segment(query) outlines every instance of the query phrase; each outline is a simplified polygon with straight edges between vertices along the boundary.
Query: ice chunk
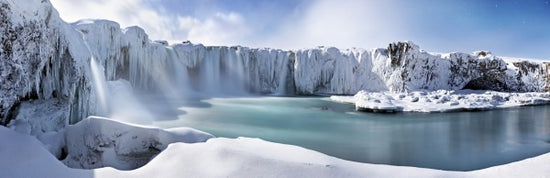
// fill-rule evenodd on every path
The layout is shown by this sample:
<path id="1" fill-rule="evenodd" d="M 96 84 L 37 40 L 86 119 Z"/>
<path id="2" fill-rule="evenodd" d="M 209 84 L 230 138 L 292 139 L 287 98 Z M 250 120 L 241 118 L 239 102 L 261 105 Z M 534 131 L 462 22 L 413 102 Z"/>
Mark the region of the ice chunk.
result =
<path id="1" fill-rule="evenodd" d="M 354 96 L 331 96 L 331 99 L 338 102 L 350 103 L 355 104 L 358 111 L 381 112 L 394 112 L 398 111 L 413 112 L 442 112 L 457 111 L 480 110 L 486 110 L 490 109 L 511 107 L 535 105 L 550 104 L 550 93 L 546 92 L 514 93 L 510 93 L 490 91 L 481 91 L 465 90 L 453 91 L 439 90 L 425 93 L 423 92 L 413 92 L 405 94 L 401 94 L 389 92 L 372 92 L 360 91 Z"/>

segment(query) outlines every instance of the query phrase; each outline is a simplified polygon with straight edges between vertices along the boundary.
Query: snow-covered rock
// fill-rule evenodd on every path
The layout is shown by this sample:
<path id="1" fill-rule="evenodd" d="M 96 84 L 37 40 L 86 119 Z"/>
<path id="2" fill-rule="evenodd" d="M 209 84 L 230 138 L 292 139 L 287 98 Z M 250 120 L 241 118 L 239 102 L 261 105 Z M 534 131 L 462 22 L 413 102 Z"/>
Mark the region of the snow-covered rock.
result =
<path id="1" fill-rule="evenodd" d="M 418 91 L 406 93 L 378 92 L 372 92 L 360 91 L 354 96 L 330 96 L 333 101 L 355 104 L 356 110 L 360 111 L 375 112 L 443 112 L 456 111 L 485 110 L 499 108 L 513 107 L 535 105 L 550 104 L 550 93 L 546 92 L 510 93 L 503 92 L 467 90 L 453 91 L 439 90 L 430 92 L 422 91 Z"/>
<path id="2" fill-rule="evenodd" d="M 58 150 L 64 150 L 67 155 L 61 155 L 64 162 L 68 167 L 90 169 L 104 167 L 112 167 L 125 170 L 137 168 L 144 165 L 156 155 L 166 148 L 170 143 L 179 142 L 188 143 L 203 142 L 213 137 L 212 135 L 190 128 L 178 128 L 166 130 L 155 128 L 146 128 L 142 126 L 134 126 L 111 120 L 106 118 L 94 117 L 90 117 L 81 121 L 75 125 L 68 126 L 65 130 L 60 131 L 59 136 L 64 136 L 64 145 L 59 145 Z"/>
<path id="3" fill-rule="evenodd" d="M 17 111 L 18 112 L 14 120 L 11 121 L 7 126 L 21 133 L 29 134 L 35 136 L 39 136 L 45 133 L 50 132 L 56 132 L 61 130 L 69 125 L 67 118 L 68 118 L 68 113 L 69 108 L 66 101 L 54 98 L 55 99 L 43 100 L 31 100 L 22 102 L 19 107 Z"/>
<path id="4" fill-rule="evenodd" d="M 165 130 L 156 128 L 147 128 L 143 126 L 132 125 L 105 118 L 92 116 L 79 122 L 74 125 L 69 125 L 65 123 L 56 123 L 66 121 L 60 117 L 55 115 L 67 112 L 56 110 L 55 103 L 45 103 L 40 105 L 23 109 L 36 117 L 26 118 L 17 118 L 15 122 L 11 123 L 10 128 L 20 133 L 32 135 L 39 139 L 47 150 L 68 166 L 73 168 L 90 169 L 104 167 L 112 167 L 125 170 L 132 169 L 142 166 L 167 147 L 170 143 L 179 142 L 189 143 L 202 142 L 214 137 L 212 135 L 190 128 L 177 128 Z M 36 116 L 36 112 L 41 112 L 45 114 L 40 117 Z M 35 109 L 38 111 L 29 111 L 29 109 Z M 20 114 L 21 117 L 29 115 Z M 21 106 L 26 107 L 25 103 Z"/>
<path id="5" fill-rule="evenodd" d="M 48 100 L 53 98 L 64 102 L 69 107 L 67 115 L 73 119 L 85 117 L 93 107 L 93 92 L 90 87 L 91 83 L 86 79 L 87 65 L 90 54 L 79 32 L 60 19 L 57 12 L 48 1 L 21 0 L 15 1 L 8 1 L 2 0 L 0 4 L 0 105 L 0 125 L 5 125 L 12 119 L 16 117 L 17 109 L 21 102 L 34 99 Z"/>

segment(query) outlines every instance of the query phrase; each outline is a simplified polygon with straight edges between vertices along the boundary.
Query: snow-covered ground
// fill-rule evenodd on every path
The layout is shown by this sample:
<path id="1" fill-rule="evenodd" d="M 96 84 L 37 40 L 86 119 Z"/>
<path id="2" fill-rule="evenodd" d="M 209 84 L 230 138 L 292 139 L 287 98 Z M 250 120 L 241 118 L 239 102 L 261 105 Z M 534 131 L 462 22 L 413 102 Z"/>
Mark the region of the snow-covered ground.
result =
<path id="1" fill-rule="evenodd" d="M 328 156 L 321 153 L 295 146 L 275 143 L 251 138 L 239 138 L 235 139 L 221 138 L 210 138 L 204 133 L 186 129 L 175 131 L 163 131 L 158 129 L 138 127 L 116 122 L 101 118 L 89 118 L 77 125 L 79 133 L 86 135 L 90 134 L 90 139 L 97 141 L 117 133 L 125 137 L 137 136 L 137 139 L 123 139 L 127 143 L 113 142 L 113 147 L 122 147 L 131 152 L 130 148 L 141 148 L 144 138 L 158 137 L 160 133 L 166 133 L 170 136 L 161 137 L 184 141 L 170 144 L 147 164 L 135 170 L 123 171 L 108 167 L 90 170 L 68 168 L 49 152 L 40 141 L 29 135 L 19 133 L 4 127 L 0 127 L 0 141 L 5 144 L 0 145 L 0 166 L 2 177 L 171 177 L 546 177 L 550 176 L 550 153 L 516 162 L 475 171 L 465 172 L 445 171 L 421 168 L 371 164 L 352 162 Z M 101 149 L 94 152 L 106 154 L 114 148 L 96 145 Z M 80 134 L 67 134 L 66 136 L 74 139 L 88 140 Z M 106 134 L 99 137 L 95 135 L 99 129 Z M 85 148 L 87 143 L 79 143 L 76 147 Z M 186 141 L 198 141 L 195 143 L 183 143 Z"/>
<path id="2" fill-rule="evenodd" d="M 371 92 L 361 91 L 353 96 L 330 96 L 333 101 L 355 104 L 356 110 L 372 112 L 445 112 L 453 111 L 486 110 L 500 108 L 548 104 L 550 103 L 550 93 L 546 92 L 512 93 L 489 91 L 462 90 L 456 91 L 439 90 L 437 91 L 418 91 L 406 93 L 378 92 Z"/>

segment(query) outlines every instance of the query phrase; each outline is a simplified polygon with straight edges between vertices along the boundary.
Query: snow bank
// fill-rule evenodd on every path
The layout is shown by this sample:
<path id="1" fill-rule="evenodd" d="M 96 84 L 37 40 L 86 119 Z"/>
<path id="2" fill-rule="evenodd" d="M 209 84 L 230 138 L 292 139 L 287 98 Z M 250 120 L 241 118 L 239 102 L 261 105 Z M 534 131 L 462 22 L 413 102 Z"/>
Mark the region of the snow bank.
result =
<path id="1" fill-rule="evenodd" d="M 453 91 L 439 90 L 430 92 L 420 91 L 405 93 L 379 92 L 372 92 L 360 91 L 354 96 L 330 96 L 333 101 L 355 104 L 357 110 L 371 112 L 440 112 L 459 111 L 480 110 L 535 105 L 550 104 L 550 93 L 547 92 L 543 93 L 534 92 L 524 93 L 510 93 L 490 91 L 481 91 L 465 90 Z"/>
<path id="2" fill-rule="evenodd" d="M 67 168 L 63 163 L 59 161 L 51 154 L 44 147 L 40 142 L 33 137 L 26 134 L 17 133 L 10 129 L 0 126 L 0 142 L 4 143 L 0 147 L 0 163 L 1 177 L 90 177 L 94 173 L 90 170 L 79 170 Z"/>
<path id="3" fill-rule="evenodd" d="M 33 137 L 0 127 L 0 141 L 7 144 L 0 145 L 0 168 L 2 176 L 9 177 L 319 177 L 500 177 L 550 177 L 549 165 L 550 153 L 521 161 L 470 172 L 458 172 L 409 167 L 360 163 L 342 160 L 296 146 L 274 143 L 257 139 L 245 138 L 230 139 L 224 138 L 213 138 L 201 143 L 174 143 L 170 145 L 147 164 L 140 168 L 128 171 L 121 171 L 110 168 L 103 168 L 92 170 L 72 169 L 65 166 L 53 156 Z M 91 122 L 113 122 L 100 119 L 92 119 Z M 132 127 L 139 130 L 144 128 Z M 123 126 L 123 128 L 132 126 Z"/>
<path id="4" fill-rule="evenodd" d="M 190 128 L 181 128 L 170 130 L 164 130 L 156 128 L 147 128 L 125 124 L 104 118 L 94 117 L 90 117 L 74 125 L 68 126 L 63 132 L 66 145 L 61 149 L 66 149 L 67 156 L 63 161 L 68 167 L 89 169 L 103 167 L 113 167 L 119 169 L 134 169 L 143 165 L 156 155 L 166 148 L 170 143 L 179 142 L 190 143 L 203 142 L 213 137 L 212 135 Z"/>
<path id="5" fill-rule="evenodd" d="M 179 128 L 164 130 L 156 128 L 148 128 L 141 126 L 127 124 L 105 118 L 97 117 L 89 117 L 74 125 L 67 126 L 61 125 L 52 126 L 46 125 L 39 125 L 43 122 L 50 124 L 55 124 L 55 122 L 40 121 L 43 119 L 48 119 L 48 112 L 46 112 L 43 118 L 39 118 L 34 120 L 18 120 L 10 127 L 14 130 L 23 134 L 33 134 L 42 142 L 44 146 L 51 154 L 60 159 L 68 166 L 73 168 L 90 169 L 104 167 L 112 167 L 125 170 L 132 169 L 142 166 L 167 147 L 170 143 L 179 142 L 190 143 L 203 142 L 213 137 L 212 135 L 190 128 Z M 58 127 L 63 127 L 56 130 L 41 130 L 42 126 L 50 129 Z"/>

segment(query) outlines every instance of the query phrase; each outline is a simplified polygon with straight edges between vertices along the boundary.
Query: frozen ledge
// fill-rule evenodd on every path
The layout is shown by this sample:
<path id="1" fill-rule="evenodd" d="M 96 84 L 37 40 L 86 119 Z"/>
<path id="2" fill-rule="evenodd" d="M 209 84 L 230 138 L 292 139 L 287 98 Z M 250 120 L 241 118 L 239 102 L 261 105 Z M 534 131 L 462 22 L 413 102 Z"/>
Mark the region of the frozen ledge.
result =
<path id="1" fill-rule="evenodd" d="M 210 138 L 206 142 L 190 143 L 184 141 L 202 141 L 210 136 L 201 132 L 186 129 L 178 131 L 164 130 L 138 127 L 99 118 L 91 118 L 76 126 L 80 131 L 75 135 L 65 135 L 70 139 L 80 139 L 84 142 L 75 142 L 75 148 L 80 148 L 84 154 L 103 152 L 103 162 L 109 162 L 105 159 L 122 160 L 126 157 L 115 154 L 107 154 L 109 149 L 113 150 L 125 148 L 123 152 L 128 153 L 141 150 L 143 143 L 148 146 L 149 140 L 160 140 L 163 144 L 170 142 L 159 138 L 179 138 L 181 142 L 170 144 L 147 164 L 137 169 L 124 171 L 106 167 L 92 170 L 68 168 L 59 161 L 35 138 L 4 127 L 0 127 L 0 140 L 3 144 L 0 148 L 0 164 L 1 170 L 0 177 L 168 177 L 320 177 L 546 177 L 550 176 L 550 153 L 516 162 L 475 171 L 466 172 L 446 171 L 421 168 L 361 163 L 348 161 L 328 156 L 318 152 L 295 146 L 264 141 L 259 139 L 243 138 L 232 139 L 224 138 Z M 125 139 L 118 141 L 116 137 Z M 75 131 L 66 130 L 70 133 Z M 133 139 L 134 135 L 139 138 Z"/>
<path id="2" fill-rule="evenodd" d="M 361 91 L 353 96 L 330 96 L 331 100 L 339 102 L 350 103 L 355 104 L 356 110 L 368 112 L 441 112 L 464 111 L 471 111 L 488 110 L 492 109 L 522 106 L 550 104 L 550 92 L 511 93 L 490 91 L 461 90 L 455 91 L 439 90 L 430 92 L 422 91 L 418 91 L 406 93 L 378 92 L 371 92 Z"/>
<path id="3" fill-rule="evenodd" d="M 123 170 L 128 170 L 137 168 L 143 166 L 163 150 L 166 149 L 169 144 L 177 142 L 190 143 L 204 142 L 214 136 L 191 128 L 161 129 L 128 124 L 104 118 L 92 116 L 79 122 L 75 125 L 71 125 L 58 132 L 48 132 L 38 136 L 39 140 L 46 146 L 47 150 L 69 167 L 83 169 L 91 169 L 105 167 L 112 167 Z"/>

